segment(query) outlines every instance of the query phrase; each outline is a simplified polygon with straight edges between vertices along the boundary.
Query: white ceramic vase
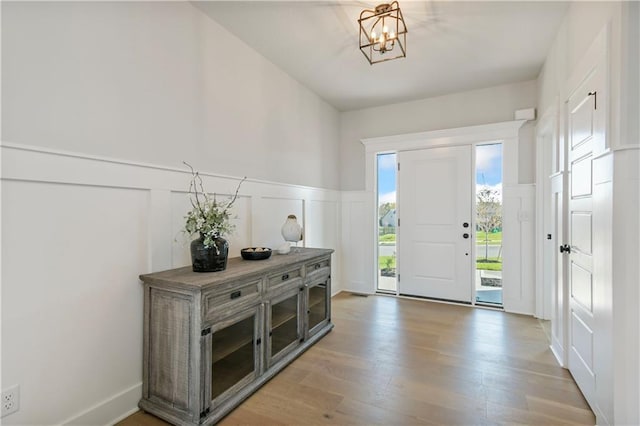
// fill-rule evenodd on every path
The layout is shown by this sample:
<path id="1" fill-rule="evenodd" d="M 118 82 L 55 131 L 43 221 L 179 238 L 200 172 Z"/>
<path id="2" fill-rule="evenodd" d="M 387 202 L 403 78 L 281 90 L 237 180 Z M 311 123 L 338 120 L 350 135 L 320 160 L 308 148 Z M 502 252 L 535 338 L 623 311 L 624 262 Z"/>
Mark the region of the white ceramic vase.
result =
<path id="1" fill-rule="evenodd" d="M 297 243 L 298 241 L 302 240 L 302 228 L 298 222 L 295 215 L 289 215 L 286 220 L 281 229 L 282 235 L 285 241 Z"/>

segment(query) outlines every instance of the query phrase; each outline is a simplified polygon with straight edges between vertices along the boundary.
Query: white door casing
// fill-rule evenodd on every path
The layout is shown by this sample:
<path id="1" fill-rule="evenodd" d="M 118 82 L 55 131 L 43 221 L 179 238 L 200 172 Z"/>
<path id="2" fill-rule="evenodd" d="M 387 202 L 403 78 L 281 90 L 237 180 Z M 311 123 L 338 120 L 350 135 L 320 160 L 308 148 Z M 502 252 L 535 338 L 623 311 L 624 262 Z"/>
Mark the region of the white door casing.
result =
<path id="1" fill-rule="evenodd" d="M 472 206 L 471 145 L 435 148 L 416 151 L 404 151 L 398 153 L 400 168 L 398 175 L 398 200 L 400 225 L 398 229 L 400 279 L 398 285 L 401 294 L 471 303 L 472 297 L 472 247 L 473 235 Z"/>
<path id="2" fill-rule="evenodd" d="M 551 349 L 560 365 L 568 366 L 565 348 L 567 347 L 566 314 L 565 310 L 568 304 L 568 288 L 565 276 L 564 256 L 559 253 L 558 246 L 568 240 L 564 231 L 567 192 L 566 187 L 566 167 L 565 163 L 563 121 L 559 119 L 558 98 L 555 103 L 543 114 L 538 123 L 536 131 L 537 135 L 537 221 L 536 238 L 538 246 L 536 277 L 537 281 L 536 316 L 551 320 Z"/>
<path id="3" fill-rule="evenodd" d="M 527 215 L 526 206 L 521 203 L 528 196 L 530 185 L 519 185 L 519 157 L 518 150 L 520 129 L 525 123 L 525 120 L 496 123 L 371 138 L 360 140 L 365 148 L 365 175 L 366 189 L 362 194 L 367 214 L 352 221 L 343 223 L 343 227 L 358 229 L 358 244 L 353 248 L 362 250 L 363 256 L 364 272 L 359 280 L 367 287 L 366 291 L 359 288 L 357 292 L 376 293 L 377 249 L 375 242 L 377 237 L 376 180 L 376 154 L 383 152 L 392 152 L 488 143 L 503 141 L 503 221 L 513 224 L 515 232 L 510 232 L 503 234 L 503 257 L 507 252 L 513 261 L 503 269 L 503 282 L 509 282 L 510 287 L 503 288 L 503 301 L 505 311 L 525 314 L 533 314 L 534 298 L 534 283 L 523 281 L 521 266 L 533 261 L 527 252 L 533 252 L 533 238 L 521 239 L 517 228 L 527 224 L 519 219 Z M 402 259 L 398 258 L 398 263 L 402 264 Z"/>
<path id="4" fill-rule="evenodd" d="M 555 231 L 551 205 L 552 199 L 552 181 L 550 177 L 558 171 L 556 167 L 558 138 L 557 133 L 557 107 L 553 104 L 539 120 L 536 129 L 537 138 L 536 179 L 536 300 L 535 313 L 536 317 L 547 320 L 553 319 L 553 308 L 555 295 L 553 289 L 555 262 L 557 241 L 564 241 Z"/>

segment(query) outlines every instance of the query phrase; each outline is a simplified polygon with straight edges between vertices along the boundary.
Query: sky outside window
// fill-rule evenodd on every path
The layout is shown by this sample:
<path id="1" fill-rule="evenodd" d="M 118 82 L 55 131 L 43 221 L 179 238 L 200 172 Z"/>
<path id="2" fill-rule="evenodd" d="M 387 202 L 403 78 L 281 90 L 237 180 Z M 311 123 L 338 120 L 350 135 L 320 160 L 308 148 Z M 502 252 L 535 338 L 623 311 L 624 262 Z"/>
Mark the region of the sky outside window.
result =
<path id="1" fill-rule="evenodd" d="M 380 205 L 389 202 L 396 202 L 396 153 L 391 153 L 389 154 L 382 154 L 378 155 L 378 204 Z"/>
<path id="2" fill-rule="evenodd" d="M 497 144 L 483 145 L 478 145 L 476 151 L 476 179 L 477 187 L 486 186 L 496 190 L 499 194 L 501 200 L 502 196 L 502 143 L 495 143 Z"/>

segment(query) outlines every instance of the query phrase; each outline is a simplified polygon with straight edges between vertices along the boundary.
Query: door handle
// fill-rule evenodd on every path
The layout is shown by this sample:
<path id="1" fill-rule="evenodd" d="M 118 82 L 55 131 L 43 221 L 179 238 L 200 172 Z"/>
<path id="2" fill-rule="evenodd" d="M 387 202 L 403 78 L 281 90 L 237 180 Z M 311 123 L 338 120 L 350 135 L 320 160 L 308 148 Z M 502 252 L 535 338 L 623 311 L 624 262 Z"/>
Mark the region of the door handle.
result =
<path id="1" fill-rule="evenodd" d="M 469 227 L 469 223 L 468 222 L 464 222 L 463 225 L 464 228 L 468 228 Z"/>
<path id="2" fill-rule="evenodd" d="M 464 233 L 463 236 L 463 238 L 467 239 L 471 236 L 467 233 Z"/>
<path id="3" fill-rule="evenodd" d="M 560 253 L 571 253 L 571 246 L 567 244 L 566 244 L 559 246 Z"/>

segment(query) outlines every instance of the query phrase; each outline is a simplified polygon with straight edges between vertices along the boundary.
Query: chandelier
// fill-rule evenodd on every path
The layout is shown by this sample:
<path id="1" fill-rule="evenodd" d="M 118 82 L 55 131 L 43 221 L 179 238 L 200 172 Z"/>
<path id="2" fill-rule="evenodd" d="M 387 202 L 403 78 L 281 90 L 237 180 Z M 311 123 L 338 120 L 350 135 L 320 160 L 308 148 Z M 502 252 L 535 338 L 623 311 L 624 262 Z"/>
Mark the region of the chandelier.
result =
<path id="1" fill-rule="evenodd" d="M 405 22 L 397 1 L 387 4 L 387 3 L 376 6 L 375 10 L 363 10 L 358 21 L 360 30 L 359 32 L 360 48 L 370 64 L 406 57 L 406 36 L 407 30 Z"/>

